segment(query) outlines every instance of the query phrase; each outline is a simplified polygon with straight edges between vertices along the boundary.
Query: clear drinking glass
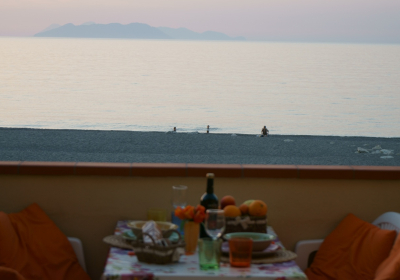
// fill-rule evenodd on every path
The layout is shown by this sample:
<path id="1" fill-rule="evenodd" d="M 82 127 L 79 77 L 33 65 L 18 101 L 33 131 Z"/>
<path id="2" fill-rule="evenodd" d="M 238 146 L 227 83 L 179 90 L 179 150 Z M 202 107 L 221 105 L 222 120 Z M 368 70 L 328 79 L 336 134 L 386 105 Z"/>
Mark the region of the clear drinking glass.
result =
<path id="1" fill-rule="evenodd" d="M 173 209 L 174 209 L 179 206 L 183 209 L 186 205 L 186 196 L 187 186 L 182 185 L 172 186 L 172 203 Z"/>
<path id="2" fill-rule="evenodd" d="M 198 246 L 199 264 L 201 269 L 203 270 L 207 270 L 218 269 L 220 265 L 220 261 L 221 251 L 222 240 L 221 239 L 217 240 L 214 240 L 210 238 L 200 238 L 198 241 Z"/>
<path id="3" fill-rule="evenodd" d="M 187 186 L 181 185 L 177 185 L 172 187 L 172 203 L 171 222 L 174 224 L 178 226 L 178 231 L 182 234 L 184 234 L 183 228 L 181 228 L 181 222 L 182 222 L 179 218 L 175 216 L 174 212 L 175 210 L 178 206 L 182 208 L 186 207 L 187 202 L 186 201 L 186 196 Z"/>
<path id="4" fill-rule="evenodd" d="M 205 225 L 205 229 L 208 235 L 214 240 L 218 239 L 223 233 L 225 229 L 225 220 L 224 211 L 219 209 L 208 209 L 206 212 Z"/>

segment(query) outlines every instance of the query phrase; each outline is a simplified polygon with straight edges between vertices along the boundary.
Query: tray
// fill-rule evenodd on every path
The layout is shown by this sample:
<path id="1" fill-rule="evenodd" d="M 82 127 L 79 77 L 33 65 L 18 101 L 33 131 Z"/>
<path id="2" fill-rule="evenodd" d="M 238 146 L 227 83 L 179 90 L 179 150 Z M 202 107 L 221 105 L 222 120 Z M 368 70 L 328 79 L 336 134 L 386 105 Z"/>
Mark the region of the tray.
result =
<path id="1" fill-rule="evenodd" d="M 297 258 L 297 254 L 289 250 L 286 250 L 282 249 L 275 251 L 275 252 L 264 257 L 259 257 L 255 258 L 253 257 L 251 261 L 252 264 L 267 264 L 284 262 L 293 260 Z M 224 255 L 221 255 L 221 261 L 224 262 L 229 263 L 229 257 L 230 256 L 222 254 Z"/>

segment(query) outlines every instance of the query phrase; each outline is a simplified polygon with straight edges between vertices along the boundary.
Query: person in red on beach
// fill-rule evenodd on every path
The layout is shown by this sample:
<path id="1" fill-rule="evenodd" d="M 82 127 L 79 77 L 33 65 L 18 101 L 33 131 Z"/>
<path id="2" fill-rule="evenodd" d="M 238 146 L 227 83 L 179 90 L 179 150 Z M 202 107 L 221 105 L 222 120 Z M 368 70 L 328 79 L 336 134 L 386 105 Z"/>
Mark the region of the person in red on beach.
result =
<path id="1" fill-rule="evenodd" d="M 264 126 L 261 131 L 262 137 L 267 137 L 269 134 L 269 130 L 265 127 L 267 126 Z"/>

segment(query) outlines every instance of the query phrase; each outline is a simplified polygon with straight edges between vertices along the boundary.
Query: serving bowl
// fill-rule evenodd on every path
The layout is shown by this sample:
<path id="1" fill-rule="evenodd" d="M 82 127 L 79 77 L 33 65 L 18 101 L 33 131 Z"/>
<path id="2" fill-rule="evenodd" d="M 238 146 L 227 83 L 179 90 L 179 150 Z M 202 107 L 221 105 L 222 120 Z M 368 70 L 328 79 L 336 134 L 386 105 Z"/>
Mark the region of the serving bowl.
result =
<path id="1" fill-rule="evenodd" d="M 266 249 L 276 237 L 275 235 L 266 233 L 248 232 L 233 232 L 235 233 L 230 233 L 223 235 L 224 239 L 229 241 L 229 239 L 234 238 L 249 238 L 253 240 L 253 251 L 262 251 Z"/>

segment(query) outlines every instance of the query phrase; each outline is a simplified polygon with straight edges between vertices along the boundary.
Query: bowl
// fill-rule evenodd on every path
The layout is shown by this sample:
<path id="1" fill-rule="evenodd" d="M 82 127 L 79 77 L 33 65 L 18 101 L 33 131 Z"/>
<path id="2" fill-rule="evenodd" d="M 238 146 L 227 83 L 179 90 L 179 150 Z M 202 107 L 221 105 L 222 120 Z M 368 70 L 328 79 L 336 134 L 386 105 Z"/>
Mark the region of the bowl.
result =
<path id="1" fill-rule="evenodd" d="M 274 235 L 265 233 L 249 232 L 237 232 L 233 233 L 229 233 L 224 235 L 223 237 L 226 241 L 232 238 L 249 238 L 253 240 L 253 251 L 263 251 L 270 246 L 271 242 L 277 237 Z"/>
<path id="2" fill-rule="evenodd" d="M 178 226 L 175 224 L 168 222 L 155 221 L 158 227 L 162 232 L 164 237 L 166 238 L 170 237 L 172 233 L 174 232 L 169 230 L 178 230 Z M 142 233 L 142 228 L 144 224 L 149 221 L 131 221 L 127 223 L 127 226 L 131 228 L 134 235 L 139 237 Z"/>

